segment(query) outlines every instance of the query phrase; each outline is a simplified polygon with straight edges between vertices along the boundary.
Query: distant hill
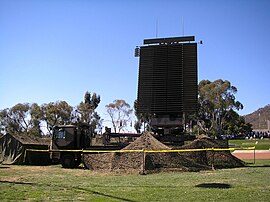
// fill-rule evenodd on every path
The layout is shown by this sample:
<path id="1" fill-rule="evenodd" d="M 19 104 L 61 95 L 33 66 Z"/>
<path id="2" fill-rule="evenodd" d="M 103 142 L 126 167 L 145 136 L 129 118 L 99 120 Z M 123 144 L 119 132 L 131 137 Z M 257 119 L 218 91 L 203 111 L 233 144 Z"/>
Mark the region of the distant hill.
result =
<path id="1" fill-rule="evenodd" d="M 269 120 L 270 122 L 270 104 L 269 104 L 264 107 L 259 109 L 252 113 L 244 116 L 246 121 L 247 122 L 252 124 L 254 130 L 255 129 L 267 129 L 267 120 Z"/>

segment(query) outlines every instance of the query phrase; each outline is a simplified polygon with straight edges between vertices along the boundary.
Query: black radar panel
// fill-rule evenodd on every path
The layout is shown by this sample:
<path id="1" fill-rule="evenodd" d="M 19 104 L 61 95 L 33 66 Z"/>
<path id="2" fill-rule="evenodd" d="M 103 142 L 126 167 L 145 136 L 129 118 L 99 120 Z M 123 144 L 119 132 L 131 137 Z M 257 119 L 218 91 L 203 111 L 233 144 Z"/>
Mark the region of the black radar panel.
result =
<path id="1" fill-rule="evenodd" d="M 140 58 L 139 65 L 139 80 L 138 78 L 137 109 L 138 113 L 147 113 L 162 117 L 162 116 L 179 117 L 183 115 L 183 113 L 193 113 L 197 111 L 198 94 L 197 61 L 197 43 L 191 42 L 194 41 L 194 36 L 188 37 L 177 37 L 171 38 L 149 39 L 144 40 L 145 45 L 140 47 L 139 54 Z"/>

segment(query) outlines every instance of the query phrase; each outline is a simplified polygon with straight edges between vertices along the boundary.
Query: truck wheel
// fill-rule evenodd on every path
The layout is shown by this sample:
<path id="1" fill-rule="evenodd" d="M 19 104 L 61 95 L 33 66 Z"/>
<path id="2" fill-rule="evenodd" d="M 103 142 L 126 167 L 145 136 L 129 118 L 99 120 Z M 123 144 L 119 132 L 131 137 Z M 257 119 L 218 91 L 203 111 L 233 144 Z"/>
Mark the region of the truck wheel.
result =
<path id="1" fill-rule="evenodd" d="M 61 163 L 63 168 L 74 168 L 75 166 L 75 160 L 73 156 L 69 154 L 64 155 L 61 159 Z"/>
<path id="2" fill-rule="evenodd" d="M 75 160 L 75 164 L 74 168 L 78 168 L 81 163 L 81 157 L 78 157 L 76 161 Z"/>

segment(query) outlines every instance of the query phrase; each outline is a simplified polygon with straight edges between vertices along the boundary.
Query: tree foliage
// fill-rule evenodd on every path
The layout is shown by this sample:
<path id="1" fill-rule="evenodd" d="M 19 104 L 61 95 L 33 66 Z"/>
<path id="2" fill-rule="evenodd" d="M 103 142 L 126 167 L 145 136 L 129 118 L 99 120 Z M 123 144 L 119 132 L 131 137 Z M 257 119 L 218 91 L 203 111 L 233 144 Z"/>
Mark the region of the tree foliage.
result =
<path id="1" fill-rule="evenodd" d="M 35 114 L 34 109 L 38 106 L 35 103 L 31 105 L 28 103 L 19 103 L 9 109 L 9 108 L 0 111 L 0 120 L 1 130 L 5 132 L 12 133 L 21 133 L 34 134 L 38 136 L 40 135 L 40 130 L 39 126 L 40 122 L 37 114 Z"/>
<path id="2" fill-rule="evenodd" d="M 37 103 L 30 104 L 28 103 L 20 104 L 22 103 L 17 104 L 11 108 L 4 109 L 0 111 L 0 125 L 1 133 L 15 133 L 20 134 L 24 133 L 30 135 L 40 136 L 42 133 L 41 127 L 45 126 L 50 134 L 52 128 L 57 125 L 71 124 L 82 123 L 87 123 L 93 131 L 97 128 L 100 129 L 101 127 L 101 118 L 95 110 L 100 102 L 100 97 L 95 93 L 91 96 L 89 92 L 85 92 L 84 102 L 81 102 L 75 109 L 71 106 L 65 101 L 59 101 L 42 104 L 40 107 Z"/>
<path id="3" fill-rule="evenodd" d="M 101 101 L 100 96 L 95 93 L 93 93 L 92 97 L 91 95 L 87 90 L 86 94 L 85 92 L 84 101 L 79 104 L 76 109 L 76 115 L 77 121 L 81 123 L 85 123 L 89 125 L 90 127 L 91 132 L 94 133 L 95 130 L 101 130 L 102 125 L 101 127 L 102 122 L 101 118 L 96 111 L 95 111 Z"/>
<path id="4" fill-rule="evenodd" d="M 146 130 L 149 131 L 150 129 L 150 121 L 151 115 L 147 113 L 138 113 L 137 108 L 137 100 L 135 100 L 134 103 L 134 113 L 137 119 L 137 120 L 134 125 L 135 130 L 139 133 L 142 132 L 141 129 L 144 131 Z"/>
<path id="5" fill-rule="evenodd" d="M 114 100 L 113 103 L 109 103 L 106 107 L 107 114 L 109 115 L 114 131 L 115 132 L 119 132 L 127 127 L 127 125 L 130 120 L 130 116 L 133 111 L 128 103 L 124 100 Z"/>
<path id="6" fill-rule="evenodd" d="M 223 125 L 224 135 L 236 135 L 234 134 L 240 135 L 244 135 L 247 133 L 253 132 L 252 131 L 252 125 L 248 123 L 246 123 L 244 117 L 241 116 L 236 112 L 232 110 L 230 110 L 225 118 L 224 124 Z"/>
<path id="7" fill-rule="evenodd" d="M 57 125 L 61 125 L 68 124 L 72 123 L 72 113 L 73 107 L 69 105 L 66 101 L 58 101 L 56 102 L 51 102 L 47 104 L 43 104 L 41 107 L 43 114 L 42 121 L 43 119 L 46 123 L 47 128 L 49 132 L 52 130 L 50 129 Z"/>
<path id="8" fill-rule="evenodd" d="M 198 120 L 198 124 L 201 130 L 210 135 L 218 136 L 222 134 L 224 130 L 225 124 L 226 121 L 232 111 L 237 110 L 243 109 L 243 105 L 238 101 L 236 100 L 235 95 L 237 92 L 237 88 L 231 85 L 230 81 L 224 80 L 219 79 L 212 82 L 208 80 L 202 80 L 199 84 L 199 107 Z"/>
<path id="9" fill-rule="evenodd" d="M 84 101 L 80 103 L 77 107 L 76 112 L 78 113 L 77 117 L 79 120 L 79 121 L 90 124 L 91 123 L 92 115 L 93 114 L 95 110 L 98 106 L 101 100 L 100 101 L 100 96 L 95 93 L 93 93 L 92 97 L 91 95 L 87 90 L 86 94 L 85 92 Z"/>

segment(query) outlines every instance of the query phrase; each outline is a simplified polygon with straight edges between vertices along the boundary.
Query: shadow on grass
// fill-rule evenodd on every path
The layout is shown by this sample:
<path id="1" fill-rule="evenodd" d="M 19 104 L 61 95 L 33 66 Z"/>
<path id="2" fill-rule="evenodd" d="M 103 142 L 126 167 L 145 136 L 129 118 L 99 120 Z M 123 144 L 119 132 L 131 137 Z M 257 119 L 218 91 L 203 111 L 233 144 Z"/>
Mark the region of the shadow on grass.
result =
<path id="1" fill-rule="evenodd" d="M 270 166 L 270 165 L 249 165 L 246 167 L 251 168 L 264 168 L 262 167 L 269 168 Z"/>
<path id="2" fill-rule="evenodd" d="M 107 198 L 115 199 L 127 202 L 136 202 L 136 201 L 128 199 L 122 197 L 114 196 L 112 195 L 99 192 L 84 188 L 77 187 L 76 189 L 78 190 L 90 192 L 93 194 L 104 197 L 109 197 Z"/>
<path id="3" fill-rule="evenodd" d="M 246 163 L 246 167 L 251 168 L 255 168 L 266 167 L 270 167 L 270 164 L 269 163 L 263 164 L 258 164 L 250 163 Z"/>
<path id="4" fill-rule="evenodd" d="M 0 183 L 14 184 L 28 185 L 35 185 L 35 183 L 27 182 L 21 182 L 7 181 L 1 181 L 0 179 Z"/>
<path id="5" fill-rule="evenodd" d="M 0 169 L 9 169 L 11 167 L 5 166 L 0 166 Z"/>
<path id="6" fill-rule="evenodd" d="M 223 183 L 201 183 L 203 184 L 199 184 L 194 187 L 207 188 L 213 188 L 224 189 L 228 189 L 233 187 L 229 184 Z"/>
<path id="7" fill-rule="evenodd" d="M 115 196 L 109 194 L 103 193 L 89 189 L 86 188 L 76 187 L 63 186 L 63 188 L 72 189 L 76 189 L 80 191 L 83 191 L 87 192 L 103 197 L 105 197 L 122 201 L 129 202 L 136 202 L 136 201 L 121 197 Z M 9 181 L 4 181 L 0 180 L 0 183 L 7 184 L 14 184 L 25 185 L 40 186 L 38 187 L 47 186 L 52 186 L 48 184 L 43 184 L 27 182 L 23 182 Z"/>

